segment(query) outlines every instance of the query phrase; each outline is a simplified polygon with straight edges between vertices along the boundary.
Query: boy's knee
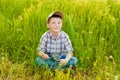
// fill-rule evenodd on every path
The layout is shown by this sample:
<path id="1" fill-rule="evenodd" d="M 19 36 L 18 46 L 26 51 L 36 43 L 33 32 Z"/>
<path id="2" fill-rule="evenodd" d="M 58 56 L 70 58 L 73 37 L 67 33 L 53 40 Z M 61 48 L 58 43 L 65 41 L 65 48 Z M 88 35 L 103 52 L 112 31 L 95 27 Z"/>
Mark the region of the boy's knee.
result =
<path id="1" fill-rule="evenodd" d="M 76 57 L 72 57 L 74 58 L 74 64 L 77 64 L 78 62 L 78 61 Z"/>
<path id="2" fill-rule="evenodd" d="M 42 61 L 41 57 L 37 57 L 35 61 L 35 64 L 38 66 L 41 62 Z"/>
<path id="3" fill-rule="evenodd" d="M 78 61 L 77 58 L 73 57 L 72 58 L 70 61 L 70 65 L 74 65 L 73 66 L 77 64 Z"/>

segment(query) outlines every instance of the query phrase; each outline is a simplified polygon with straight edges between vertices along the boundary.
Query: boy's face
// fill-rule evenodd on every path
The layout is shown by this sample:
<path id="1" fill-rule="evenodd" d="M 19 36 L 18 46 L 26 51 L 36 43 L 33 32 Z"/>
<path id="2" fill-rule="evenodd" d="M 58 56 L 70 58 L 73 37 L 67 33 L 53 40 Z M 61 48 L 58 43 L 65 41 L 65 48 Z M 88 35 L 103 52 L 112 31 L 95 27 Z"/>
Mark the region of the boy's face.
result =
<path id="1" fill-rule="evenodd" d="M 49 23 L 47 23 L 47 27 L 49 28 L 51 32 L 55 33 L 59 33 L 61 31 L 62 25 L 62 19 L 58 17 L 52 17 L 49 21 Z"/>

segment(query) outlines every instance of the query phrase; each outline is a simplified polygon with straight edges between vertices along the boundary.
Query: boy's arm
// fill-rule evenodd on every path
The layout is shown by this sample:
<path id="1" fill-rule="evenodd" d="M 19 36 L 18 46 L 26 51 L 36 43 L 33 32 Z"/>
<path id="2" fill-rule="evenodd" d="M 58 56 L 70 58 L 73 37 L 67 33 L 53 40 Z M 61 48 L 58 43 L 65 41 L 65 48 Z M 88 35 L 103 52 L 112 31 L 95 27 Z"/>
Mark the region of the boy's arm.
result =
<path id="1" fill-rule="evenodd" d="M 67 63 L 72 57 L 73 56 L 73 52 L 69 52 L 69 54 L 68 52 L 65 59 Z"/>

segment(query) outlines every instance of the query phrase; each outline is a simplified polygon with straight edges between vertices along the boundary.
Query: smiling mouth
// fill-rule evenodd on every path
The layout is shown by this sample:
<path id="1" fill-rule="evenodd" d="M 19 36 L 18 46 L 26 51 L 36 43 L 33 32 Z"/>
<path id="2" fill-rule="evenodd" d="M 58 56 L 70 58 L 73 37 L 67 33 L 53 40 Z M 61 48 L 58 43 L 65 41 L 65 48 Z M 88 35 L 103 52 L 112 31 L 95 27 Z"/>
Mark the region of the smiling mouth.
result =
<path id="1" fill-rule="evenodd" d="M 53 28 L 56 29 L 60 29 L 58 28 Z"/>

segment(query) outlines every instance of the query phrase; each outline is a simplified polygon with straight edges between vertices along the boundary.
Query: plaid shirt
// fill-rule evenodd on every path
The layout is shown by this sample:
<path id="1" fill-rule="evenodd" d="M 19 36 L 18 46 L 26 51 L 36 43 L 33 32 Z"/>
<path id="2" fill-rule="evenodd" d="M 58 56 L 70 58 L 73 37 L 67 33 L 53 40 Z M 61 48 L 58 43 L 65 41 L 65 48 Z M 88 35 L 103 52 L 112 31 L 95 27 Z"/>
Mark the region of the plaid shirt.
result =
<path id="1" fill-rule="evenodd" d="M 63 31 L 60 32 L 58 37 L 57 38 L 53 38 L 51 33 L 49 32 L 51 31 L 47 31 L 47 32 L 43 34 L 40 40 L 40 43 L 37 49 L 40 51 L 41 51 L 47 54 L 49 53 L 53 58 L 57 60 L 58 59 L 60 58 L 61 54 L 65 54 L 66 53 L 74 51 L 73 50 L 73 46 L 72 48 L 71 42 L 67 34 Z"/>

